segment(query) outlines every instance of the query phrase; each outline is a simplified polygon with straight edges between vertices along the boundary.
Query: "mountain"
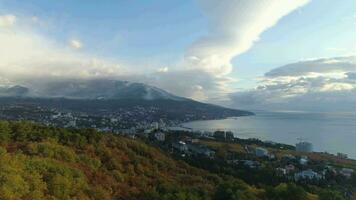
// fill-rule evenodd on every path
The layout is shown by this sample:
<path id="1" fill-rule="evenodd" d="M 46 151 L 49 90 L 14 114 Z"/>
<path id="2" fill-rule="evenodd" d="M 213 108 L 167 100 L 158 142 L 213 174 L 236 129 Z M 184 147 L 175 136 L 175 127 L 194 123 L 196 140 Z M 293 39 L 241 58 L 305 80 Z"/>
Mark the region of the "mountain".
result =
<path id="1" fill-rule="evenodd" d="M 14 96 L 18 97 L 49 98 L 87 99 L 130 99 L 153 100 L 164 99 L 168 100 L 183 101 L 188 99 L 176 96 L 156 87 L 155 87 L 141 83 L 115 80 L 106 80 L 100 79 L 98 80 L 71 80 L 47 82 L 43 84 L 28 84 L 27 87 L 19 85 L 4 87 L 0 87 L 0 96 L 14 97 Z"/>
<path id="2" fill-rule="evenodd" d="M 252 115 L 253 113 L 245 111 L 221 107 L 216 105 L 208 104 L 177 96 L 158 88 L 140 83 L 134 83 L 125 81 L 103 80 L 74 80 L 70 81 L 58 81 L 48 82 L 44 84 L 29 84 L 25 86 L 20 86 L 4 87 L 0 88 L 0 118 L 15 120 L 22 119 L 60 126 L 66 126 L 62 122 L 66 120 L 64 117 L 60 120 L 55 117 L 59 114 L 66 113 L 73 116 L 69 121 L 76 120 L 76 125 L 83 128 L 88 126 L 93 127 L 110 128 L 110 130 L 128 128 L 136 126 L 143 123 L 147 124 L 162 121 L 169 124 L 172 124 L 196 120 L 207 120 L 241 116 Z M 118 124 L 109 123 L 113 118 Z"/>
<path id="3" fill-rule="evenodd" d="M 141 83 L 130 82 L 126 81 L 110 80 L 71 80 L 73 81 L 50 82 L 44 86 L 40 87 L 38 91 L 33 96 L 48 97 L 57 97 L 73 99 L 131 99 L 152 100 L 163 99 L 176 100 L 178 101 L 187 99 L 176 96 L 165 91 L 161 89 L 148 85 Z"/>
<path id="4" fill-rule="evenodd" d="M 25 87 L 21 86 L 12 86 L 6 87 L 0 87 L 0 97 L 7 97 L 11 96 L 14 97 L 18 97 L 27 96 L 29 93 L 29 89 Z"/>

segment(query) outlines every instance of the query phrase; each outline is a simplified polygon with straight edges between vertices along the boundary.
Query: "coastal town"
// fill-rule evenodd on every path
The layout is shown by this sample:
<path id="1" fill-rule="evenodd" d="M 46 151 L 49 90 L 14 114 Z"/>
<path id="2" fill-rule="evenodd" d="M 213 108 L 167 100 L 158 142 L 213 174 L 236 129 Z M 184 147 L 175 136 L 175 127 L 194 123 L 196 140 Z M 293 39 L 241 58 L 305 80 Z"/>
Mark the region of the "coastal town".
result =
<path id="1" fill-rule="evenodd" d="M 184 127 L 179 124 L 193 120 L 195 116 L 190 115 L 178 120 L 173 120 L 153 117 L 152 113 L 158 112 L 156 107 L 143 107 L 137 106 L 133 109 L 127 110 L 123 109 L 119 112 L 102 111 L 101 113 L 86 113 L 29 105 L 1 105 L 0 110 L 0 117 L 4 119 L 23 121 L 30 121 L 56 127 L 70 128 L 74 129 L 91 128 L 102 132 L 112 133 L 125 136 L 132 139 L 140 139 L 151 145 L 155 146 L 179 160 L 183 160 L 191 165 L 216 173 L 220 172 L 241 178 L 248 183 L 253 184 L 257 183 L 274 184 L 281 182 L 293 182 L 303 185 L 332 186 L 337 187 L 344 198 L 350 199 L 354 192 L 349 185 L 356 180 L 356 161 L 349 158 L 347 154 L 341 152 L 334 155 L 326 152 L 314 152 L 313 146 L 310 142 L 301 140 L 295 145 L 282 144 L 271 141 L 262 141 L 254 138 L 246 139 L 236 138 L 232 131 L 222 130 L 200 131 Z"/>
<path id="2" fill-rule="evenodd" d="M 348 186 L 355 178 L 356 161 L 349 158 L 347 154 L 342 153 L 332 154 L 325 152 L 313 152 L 313 144 L 307 141 L 299 141 L 295 146 L 277 143 L 270 141 L 263 141 L 256 139 L 245 139 L 235 138 L 233 132 L 226 131 L 204 132 L 196 132 L 192 130 L 174 128 L 160 127 L 158 123 L 150 128 L 136 134 L 130 133 L 123 134 L 133 139 L 140 138 L 152 145 L 156 146 L 174 156 L 175 158 L 183 160 L 194 166 L 200 167 L 213 172 L 224 170 L 231 171 L 231 175 L 236 175 L 238 171 L 238 176 L 243 178 L 247 183 L 259 182 L 253 175 L 259 174 L 272 179 L 289 182 L 293 182 L 304 185 L 333 186 L 340 187 L 340 191 L 346 199 L 350 199 L 353 194 L 352 188 Z"/>

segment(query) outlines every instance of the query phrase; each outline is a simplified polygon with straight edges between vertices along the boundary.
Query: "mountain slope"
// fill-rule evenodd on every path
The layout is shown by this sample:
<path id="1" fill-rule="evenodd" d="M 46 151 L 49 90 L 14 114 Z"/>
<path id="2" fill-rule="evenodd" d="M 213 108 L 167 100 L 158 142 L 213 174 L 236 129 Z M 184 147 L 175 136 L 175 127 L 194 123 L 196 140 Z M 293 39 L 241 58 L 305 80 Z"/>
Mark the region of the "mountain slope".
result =
<path id="1" fill-rule="evenodd" d="M 8 86 L 0 87 L 0 97 L 20 97 L 27 96 L 29 93 L 29 89 L 25 87 L 16 85 L 17 86 Z"/>
<path id="2" fill-rule="evenodd" d="M 41 98 L 57 98 L 80 99 L 137 99 L 148 100 L 167 99 L 180 101 L 188 99 L 176 96 L 156 87 L 155 87 L 141 83 L 130 82 L 126 81 L 112 80 L 97 79 L 95 80 L 72 80 L 52 81 L 48 81 L 44 83 L 30 84 L 26 87 L 17 85 L 18 86 L 0 88 L 0 93 L 3 96 L 21 96 Z"/>
<path id="3" fill-rule="evenodd" d="M 202 120 L 217 119 L 240 116 L 252 115 L 253 113 L 199 102 L 189 99 L 173 95 L 161 89 L 140 83 L 132 83 L 123 81 L 101 80 L 85 80 L 77 81 L 57 81 L 39 85 L 31 84 L 27 87 L 19 86 L 8 87 L 0 89 L 0 102 L 2 106 L 0 116 L 6 119 L 26 119 L 48 124 L 53 124 L 53 112 L 75 115 L 71 120 L 77 119 L 84 115 L 88 115 L 90 119 L 85 119 L 84 125 L 79 127 L 86 127 L 86 125 L 93 125 L 93 118 L 99 117 L 103 119 L 95 119 L 96 122 L 103 120 L 119 119 L 119 125 L 114 126 L 119 129 L 129 128 L 141 123 L 149 123 L 161 121 L 168 123 L 177 123 L 195 120 Z M 104 125 L 99 125 L 104 128 Z"/>

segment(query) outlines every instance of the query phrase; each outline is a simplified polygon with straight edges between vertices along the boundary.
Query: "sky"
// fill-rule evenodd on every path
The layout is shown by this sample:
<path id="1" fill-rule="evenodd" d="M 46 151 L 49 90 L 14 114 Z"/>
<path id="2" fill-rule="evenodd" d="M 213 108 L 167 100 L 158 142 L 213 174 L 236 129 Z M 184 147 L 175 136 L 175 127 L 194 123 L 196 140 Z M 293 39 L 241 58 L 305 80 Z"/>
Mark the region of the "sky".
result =
<path id="1" fill-rule="evenodd" d="M 348 110 L 356 100 L 356 63 L 354 55 L 356 55 L 356 2 L 352 0 L 335 1 L 331 0 L 187 0 L 131 0 L 106 0 L 102 1 L 86 0 L 63 0 L 59 1 L 37 0 L 0 0 L 0 85 L 30 84 L 32 80 L 41 80 L 45 82 L 55 79 L 79 78 L 84 79 L 107 78 L 142 82 L 162 88 L 172 93 L 202 101 L 238 108 L 259 109 L 315 109 L 322 110 L 331 108 Z"/>

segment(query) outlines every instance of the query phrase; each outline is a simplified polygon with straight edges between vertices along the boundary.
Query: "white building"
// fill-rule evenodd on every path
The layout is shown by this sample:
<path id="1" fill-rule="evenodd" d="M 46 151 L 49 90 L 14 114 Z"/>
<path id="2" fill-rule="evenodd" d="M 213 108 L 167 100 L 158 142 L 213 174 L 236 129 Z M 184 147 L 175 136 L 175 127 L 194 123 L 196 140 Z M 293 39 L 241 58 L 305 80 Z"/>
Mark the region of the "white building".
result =
<path id="1" fill-rule="evenodd" d="M 257 157 L 267 157 L 268 155 L 268 150 L 267 150 L 263 148 L 259 147 L 255 149 L 255 153 Z"/>
<path id="2" fill-rule="evenodd" d="M 313 147 L 312 143 L 306 142 L 300 142 L 296 144 L 296 151 L 303 152 L 311 152 L 313 151 Z"/>
<path id="3" fill-rule="evenodd" d="M 156 130 L 160 129 L 159 128 L 159 123 L 157 122 L 153 122 L 151 125 L 152 128 Z"/>
<path id="4" fill-rule="evenodd" d="M 303 165 L 307 165 L 309 160 L 308 161 L 308 157 L 304 156 L 302 156 L 299 160 L 299 164 Z"/>
<path id="5" fill-rule="evenodd" d="M 347 178 L 351 178 L 351 177 L 354 172 L 354 170 L 352 169 L 346 168 L 342 168 L 340 172 L 340 174 L 346 177 Z"/>
<path id="6" fill-rule="evenodd" d="M 165 141 L 165 133 L 161 132 L 156 132 L 154 135 L 155 139 L 162 142 Z"/>
<path id="7" fill-rule="evenodd" d="M 186 152 L 188 151 L 188 147 L 185 142 L 181 141 L 177 142 L 172 144 L 174 145 L 172 145 L 173 147 L 174 148 L 182 152 Z"/>
<path id="8" fill-rule="evenodd" d="M 296 181 L 303 179 L 307 179 L 310 180 L 315 179 L 319 180 L 323 177 L 322 176 L 310 169 L 308 170 L 306 170 L 295 174 L 295 176 L 294 176 Z"/>

